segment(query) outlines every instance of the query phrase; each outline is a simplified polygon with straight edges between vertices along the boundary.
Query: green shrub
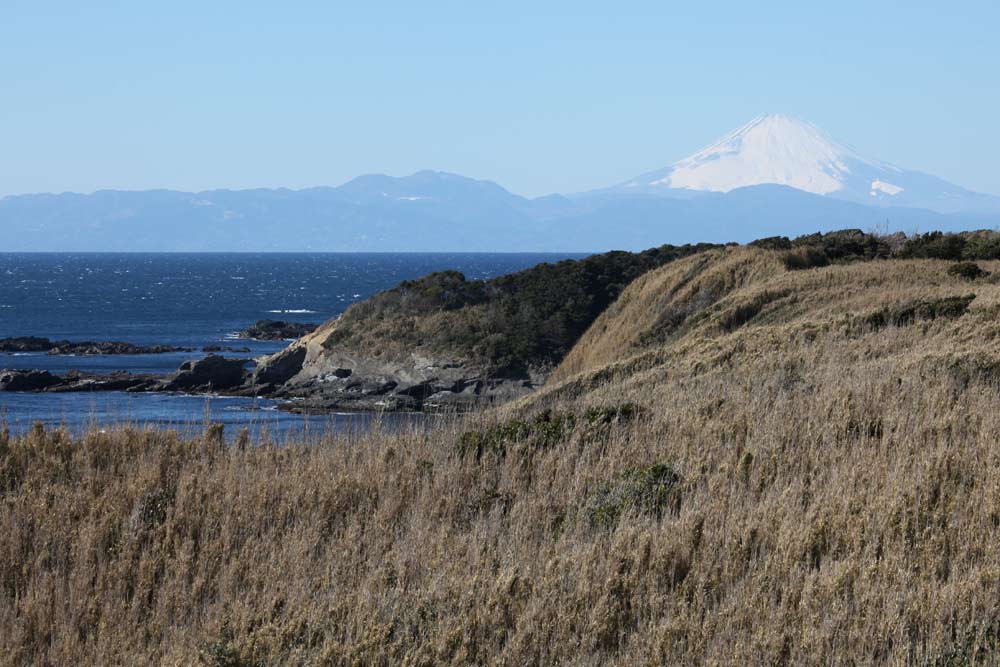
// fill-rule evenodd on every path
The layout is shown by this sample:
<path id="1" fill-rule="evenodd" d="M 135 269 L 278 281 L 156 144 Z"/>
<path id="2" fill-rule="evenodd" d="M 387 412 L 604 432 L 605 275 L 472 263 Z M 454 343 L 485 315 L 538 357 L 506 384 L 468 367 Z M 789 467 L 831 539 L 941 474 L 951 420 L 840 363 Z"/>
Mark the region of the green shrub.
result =
<path id="1" fill-rule="evenodd" d="M 967 261 L 954 264 L 946 270 L 949 275 L 962 278 L 966 280 L 975 280 L 990 275 L 975 262 Z"/>
<path id="2" fill-rule="evenodd" d="M 591 425 L 611 424 L 618 422 L 623 422 L 631 420 L 640 414 L 641 408 L 633 402 L 627 402 L 613 406 L 597 406 L 588 408 L 584 414 L 584 418 L 587 423 Z"/>
<path id="3" fill-rule="evenodd" d="M 621 516 L 627 511 L 633 511 L 658 518 L 667 510 L 678 511 L 680 502 L 679 489 L 680 478 L 671 464 L 659 463 L 645 467 L 630 469 L 615 479 L 601 484 L 589 498 L 584 509 L 585 516 L 592 527 L 611 528 L 616 526 Z"/>
<path id="4" fill-rule="evenodd" d="M 994 232 L 974 232 L 967 236 L 963 253 L 963 259 L 970 260 L 993 260 L 1000 259 L 1000 233 Z"/>
<path id="5" fill-rule="evenodd" d="M 897 255 L 901 258 L 923 258 L 957 260 L 962 260 L 966 244 L 964 236 L 956 234 L 945 234 L 941 232 L 931 232 L 925 234 L 912 237 L 905 242 Z"/>
<path id="6" fill-rule="evenodd" d="M 769 250 L 789 250 L 793 247 L 791 242 L 787 237 L 781 236 L 774 236 L 760 239 L 750 242 L 748 246 Z"/>
<path id="7" fill-rule="evenodd" d="M 830 258 L 821 249 L 810 246 L 806 246 L 791 251 L 784 255 L 783 260 L 786 269 L 791 270 L 804 270 L 808 269 L 828 266 L 830 263 Z"/>
<path id="8" fill-rule="evenodd" d="M 492 426 L 480 431 L 467 431 L 460 435 L 457 445 L 457 452 L 462 457 L 472 455 L 477 462 L 488 453 L 498 457 L 505 457 L 512 448 L 516 448 L 527 451 L 534 451 L 549 448 L 559 443 L 576 426 L 576 418 L 573 414 L 546 410 L 529 419 L 512 419 Z"/>
<path id="9" fill-rule="evenodd" d="M 818 233 L 798 237 L 791 242 L 793 247 L 798 248 L 810 247 L 820 251 L 831 261 L 840 263 L 858 261 L 864 261 L 880 258 L 888 258 L 891 254 L 891 250 L 887 242 L 881 237 L 871 234 L 867 234 L 858 229 L 847 229 L 830 232 L 826 234 Z"/>
<path id="10" fill-rule="evenodd" d="M 906 326 L 918 321 L 927 321 L 943 318 L 952 319 L 960 317 L 966 313 L 970 304 L 975 298 L 974 294 L 949 297 L 935 300 L 918 300 L 895 306 L 887 307 L 869 314 L 863 320 L 864 326 L 871 329 L 879 329 L 888 326 Z"/>
<path id="11" fill-rule="evenodd" d="M 956 261 L 963 260 L 987 260 L 1000 259 L 1000 233 L 993 231 L 978 231 L 974 232 L 951 233 L 933 232 L 909 237 L 896 255 L 901 258 L 922 258 L 943 259 Z"/>

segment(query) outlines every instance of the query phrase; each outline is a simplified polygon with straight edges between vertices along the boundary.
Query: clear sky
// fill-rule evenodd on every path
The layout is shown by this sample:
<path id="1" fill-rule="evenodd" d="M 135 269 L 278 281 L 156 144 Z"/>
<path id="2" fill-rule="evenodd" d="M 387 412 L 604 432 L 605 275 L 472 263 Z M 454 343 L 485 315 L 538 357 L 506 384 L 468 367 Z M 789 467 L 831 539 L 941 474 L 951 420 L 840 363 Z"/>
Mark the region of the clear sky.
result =
<path id="1" fill-rule="evenodd" d="M 681 159 L 762 112 L 782 112 L 808 119 L 866 155 L 940 176 L 972 189 L 1000 195 L 1000 2 L 798 1 L 500 2 L 254 2 L 250 1 L 84 2 L 2 0 L 0 4 L 0 194 L 165 187 L 187 189 L 336 185 L 364 172 L 403 175 L 428 167 L 496 181 L 514 192 L 531 196 L 606 186 Z"/>

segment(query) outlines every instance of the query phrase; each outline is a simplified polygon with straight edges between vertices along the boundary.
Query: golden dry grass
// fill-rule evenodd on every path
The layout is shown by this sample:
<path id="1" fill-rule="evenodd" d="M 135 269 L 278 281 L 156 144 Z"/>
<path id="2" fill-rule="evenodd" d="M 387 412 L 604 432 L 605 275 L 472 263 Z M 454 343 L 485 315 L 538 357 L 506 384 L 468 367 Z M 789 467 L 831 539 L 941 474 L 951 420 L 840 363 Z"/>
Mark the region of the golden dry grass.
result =
<path id="1" fill-rule="evenodd" d="M 952 353 L 956 342 L 963 341 L 980 350 L 1000 333 L 1000 321 L 996 317 L 1000 303 L 1000 262 L 978 262 L 994 276 L 973 282 L 947 274 L 952 262 L 932 260 L 884 260 L 799 271 L 784 270 L 781 252 L 740 247 L 706 252 L 647 273 L 632 283 L 612 306 L 600 316 L 557 368 L 548 383 L 551 388 L 576 374 L 597 370 L 648 351 L 679 353 L 689 364 L 702 363 L 709 348 L 741 345 L 754 352 L 761 336 L 773 338 L 779 347 L 805 334 L 819 353 L 826 353 L 818 338 L 835 342 L 845 339 L 843 328 L 849 321 L 886 307 L 915 301 L 970 294 L 976 294 L 968 319 L 961 319 L 955 326 L 932 329 L 939 334 L 934 341 L 925 337 L 926 327 L 915 327 L 907 345 L 919 354 Z M 895 341 L 900 330 L 867 340 Z M 736 316 L 741 313 L 754 315 L 744 323 Z"/>
<path id="2" fill-rule="evenodd" d="M 213 435 L 187 442 L 173 434 L 124 429 L 74 440 L 58 431 L 0 438 L 0 664 L 323 665 L 995 664 L 1000 646 L 1000 289 L 990 281 L 960 282 L 939 262 L 884 262 L 788 273 L 773 253 L 738 249 L 716 257 L 724 290 L 658 331 L 677 298 L 661 302 L 698 257 L 661 269 L 628 288 L 618 306 L 584 338 L 561 381 L 527 401 L 425 430 L 332 437 L 315 445 L 223 447 Z M 975 292 L 969 314 L 871 331 L 854 325 L 858 316 L 899 301 Z M 544 409 L 577 417 L 536 437 L 499 425 Z M 628 502 L 628 481 L 659 463 L 674 475 L 640 501 Z M 628 400 L 641 406 L 635 417 L 587 418 L 587 407 L 620 405 Z M 478 460 L 462 443 L 486 443 Z M 623 499 L 610 514 L 593 508 Z"/>

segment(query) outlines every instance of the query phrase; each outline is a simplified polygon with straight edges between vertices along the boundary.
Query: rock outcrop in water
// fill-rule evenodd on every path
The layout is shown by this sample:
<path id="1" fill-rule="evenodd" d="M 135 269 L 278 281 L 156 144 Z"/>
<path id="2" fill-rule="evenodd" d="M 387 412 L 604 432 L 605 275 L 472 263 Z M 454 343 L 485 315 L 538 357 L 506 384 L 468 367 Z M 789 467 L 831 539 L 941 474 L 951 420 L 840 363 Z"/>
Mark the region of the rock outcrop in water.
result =
<path id="1" fill-rule="evenodd" d="M 44 352 L 53 355 L 75 355 L 86 356 L 109 355 L 140 355 L 185 352 L 194 351 L 190 348 L 165 345 L 141 346 L 130 343 L 118 341 L 75 341 L 61 340 L 55 341 L 42 337 L 27 336 L 0 339 L 0 352 L 13 353 Z"/>
<path id="2" fill-rule="evenodd" d="M 98 374 L 74 371 L 59 375 L 44 370 L 0 370 L 0 391 L 61 393 L 98 391 L 157 392 L 176 392 L 193 393 L 216 392 L 237 393 L 246 386 L 250 374 L 246 367 L 251 361 L 246 359 L 230 359 L 215 355 L 210 355 L 202 359 L 184 362 L 177 371 L 166 377 L 149 374 L 134 374 L 124 371 L 105 374 Z"/>
<path id="3" fill-rule="evenodd" d="M 39 352 L 44 352 L 52 349 L 53 345 L 49 339 L 45 338 L 30 336 L 15 337 L 0 339 L 0 352 L 16 353 Z"/>
<path id="4" fill-rule="evenodd" d="M 242 386 L 247 378 L 246 366 L 249 360 L 241 359 L 230 359 L 217 355 L 212 354 L 200 360 L 184 362 L 176 372 L 170 376 L 159 386 L 158 390 L 165 391 L 178 391 L 191 392 L 229 390 Z"/>
<path id="5" fill-rule="evenodd" d="M 309 334 L 318 328 L 319 324 L 309 323 L 291 322 L 272 320 L 259 320 L 245 330 L 238 332 L 237 337 L 259 340 L 293 340 Z"/>
<path id="6" fill-rule="evenodd" d="M 21 392 L 40 392 L 57 393 L 99 391 L 155 391 L 160 387 L 162 379 L 152 375 L 130 373 L 122 371 L 109 374 L 94 374 L 77 371 L 71 371 L 63 375 L 56 375 L 46 370 L 0 370 L 0 391 Z"/>
<path id="7" fill-rule="evenodd" d="M 5 370 L 0 372 L 0 391 L 41 391 L 51 387 L 61 382 L 61 378 L 46 371 L 30 370 Z"/>

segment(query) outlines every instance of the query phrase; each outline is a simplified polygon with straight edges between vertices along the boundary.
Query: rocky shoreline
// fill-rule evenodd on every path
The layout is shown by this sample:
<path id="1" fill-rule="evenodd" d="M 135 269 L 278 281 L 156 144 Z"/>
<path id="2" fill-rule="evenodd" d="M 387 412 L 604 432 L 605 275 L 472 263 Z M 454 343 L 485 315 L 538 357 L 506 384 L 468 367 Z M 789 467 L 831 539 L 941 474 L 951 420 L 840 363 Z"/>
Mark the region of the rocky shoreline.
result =
<path id="1" fill-rule="evenodd" d="M 176 372 L 165 376 L 118 371 L 106 374 L 71 371 L 60 375 L 37 369 L 0 369 L 0 392 L 57 393 L 114 391 L 132 393 L 161 393 L 214 394 L 266 398 L 279 401 L 279 409 L 300 414 L 319 414 L 334 411 L 409 411 L 448 412 L 465 411 L 480 403 L 509 399 L 531 391 L 534 387 L 530 382 L 491 378 L 470 378 L 449 384 L 431 380 L 414 384 L 404 384 L 384 378 L 338 378 L 344 381 L 337 385 L 322 381 L 278 388 L 254 383 L 254 373 L 246 368 L 251 360 L 231 359 L 210 355 L 201 360 L 185 362 Z"/>
<path id="2" fill-rule="evenodd" d="M 414 354 L 404 359 L 379 360 L 363 355 L 326 355 L 322 367 L 312 363 L 318 349 L 309 335 L 318 325 L 261 320 L 240 333 L 240 337 L 275 341 L 306 330 L 306 334 L 280 352 L 260 359 L 222 357 L 218 352 L 250 352 L 249 348 L 235 348 L 216 345 L 201 348 L 208 356 L 183 362 L 174 373 L 159 375 L 118 371 L 103 374 L 74 371 L 58 374 L 38 369 L 0 369 L 0 392 L 54 393 L 116 391 L 135 393 L 176 392 L 192 394 L 208 393 L 279 400 L 279 409 L 305 414 L 339 411 L 407 411 L 450 412 L 465 411 L 477 405 L 508 400 L 529 393 L 544 382 L 544 373 L 527 373 L 499 375 L 444 358 L 427 358 Z M 142 346 L 121 342 L 85 342 L 53 341 L 41 337 L 0 338 L 0 352 L 88 355 L 128 355 L 191 352 L 195 349 L 170 346 Z"/>
<path id="3" fill-rule="evenodd" d="M 541 383 L 542 377 L 507 378 L 476 375 L 474 368 L 426 366 L 422 376 L 414 377 L 413 368 L 372 367 L 364 362 L 353 368 L 338 368 L 324 375 L 293 382 L 288 381 L 301 370 L 302 354 L 292 349 L 263 360 L 255 369 L 255 359 L 227 358 L 212 353 L 202 359 L 186 361 L 172 374 L 158 375 L 118 371 L 104 374 L 75 371 L 59 374 L 37 369 L 0 369 L 0 392 L 59 393 L 113 391 L 132 393 L 163 393 L 213 394 L 267 398 L 279 401 L 279 409 L 300 414 L 317 414 L 334 411 L 397 411 L 462 412 L 480 404 L 506 400 L 528 393 Z"/>
<path id="4" fill-rule="evenodd" d="M 447 412 L 464 411 L 479 405 L 509 400 L 529 393 L 542 384 L 547 374 L 541 371 L 513 373 L 496 372 L 441 355 L 428 356 L 412 352 L 406 355 L 380 358 L 372 354 L 356 354 L 345 351 L 331 351 L 322 347 L 323 331 L 302 338 L 280 352 L 260 359 L 247 383 L 253 394 L 287 401 L 281 409 L 302 413 L 326 412 L 336 410 L 359 411 L 408 411 Z"/>

